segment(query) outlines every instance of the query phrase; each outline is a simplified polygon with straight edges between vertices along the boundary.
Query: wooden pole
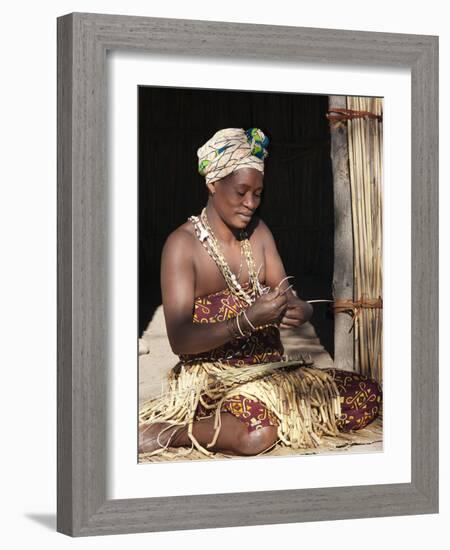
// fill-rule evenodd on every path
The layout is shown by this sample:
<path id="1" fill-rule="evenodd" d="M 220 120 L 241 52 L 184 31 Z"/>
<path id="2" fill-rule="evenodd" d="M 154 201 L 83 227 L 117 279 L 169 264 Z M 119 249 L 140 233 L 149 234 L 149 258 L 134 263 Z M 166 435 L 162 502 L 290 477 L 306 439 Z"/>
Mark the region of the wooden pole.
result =
<path id="1" fill-rule="evenodd" d="M 335 223 L 334 248 L 333 300 L 352 300 L 354 283 L 352 219 L 352 209 L 350 191 L 348 137 L 346 124 L 338 123 L 339 124 L 330 123 L 331 141 L 331 155 L 334 191 L 334 219 Z M 335 314 L 334 361 L 336 367 L 345 370 L 353 371 L 355 368 L 353 335 L 350 331 L 352 324 L 352 318 L 346 314 Z M 346 96 L 329 96 L 329 108 L 346 108 Z"/>

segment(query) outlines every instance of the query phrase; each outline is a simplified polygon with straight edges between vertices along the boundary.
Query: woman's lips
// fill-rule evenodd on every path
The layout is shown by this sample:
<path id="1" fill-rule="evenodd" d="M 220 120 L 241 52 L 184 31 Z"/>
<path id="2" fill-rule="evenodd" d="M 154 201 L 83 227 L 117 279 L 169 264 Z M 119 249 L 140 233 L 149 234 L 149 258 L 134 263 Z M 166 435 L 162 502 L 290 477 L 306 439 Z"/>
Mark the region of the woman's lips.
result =
<path id="1" fill-rule="evenodd" d="M 251 219 L 252 215 L 250 214 L 248 214 L 238 213 L 239 216 L 248 221 Z"/>

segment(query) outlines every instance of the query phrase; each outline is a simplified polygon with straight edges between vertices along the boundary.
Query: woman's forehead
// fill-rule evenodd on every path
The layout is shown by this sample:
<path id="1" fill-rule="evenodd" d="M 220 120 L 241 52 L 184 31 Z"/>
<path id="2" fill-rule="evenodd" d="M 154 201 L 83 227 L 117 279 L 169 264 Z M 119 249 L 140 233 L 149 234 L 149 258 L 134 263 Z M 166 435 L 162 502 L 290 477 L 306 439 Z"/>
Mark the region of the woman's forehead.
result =
<path id="1" fill-rule="evenodd" d="M 247 168 L 238 170 L 232 173 L 230 178 L 231 182 L 235 185 L 246 185 L 254 187 L 263 187 L 263 175 L 260 171 L 252 169 Z"/>

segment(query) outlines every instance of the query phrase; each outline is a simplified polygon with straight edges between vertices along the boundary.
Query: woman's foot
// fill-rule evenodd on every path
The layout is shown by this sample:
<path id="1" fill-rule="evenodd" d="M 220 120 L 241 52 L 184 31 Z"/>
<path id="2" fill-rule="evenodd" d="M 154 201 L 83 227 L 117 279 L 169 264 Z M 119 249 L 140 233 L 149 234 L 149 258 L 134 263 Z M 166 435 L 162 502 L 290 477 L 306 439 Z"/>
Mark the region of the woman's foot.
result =
<path id="1" fill-rule="evenodd" d="M 150 424 L 140 424 L 139 429 L 139 453 L 145 453 L 154 451 L 158 449 L 170 446 L 178 446 L 179 444 L 180 438 L 186 430 L 184 427 L 176 426 L 163 422 Z"/>

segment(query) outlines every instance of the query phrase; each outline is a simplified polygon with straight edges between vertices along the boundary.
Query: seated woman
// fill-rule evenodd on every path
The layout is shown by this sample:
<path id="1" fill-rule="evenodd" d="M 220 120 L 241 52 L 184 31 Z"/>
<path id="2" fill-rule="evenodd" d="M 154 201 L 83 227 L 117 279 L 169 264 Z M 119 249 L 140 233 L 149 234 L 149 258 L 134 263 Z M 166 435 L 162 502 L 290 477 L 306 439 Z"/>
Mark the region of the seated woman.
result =
<path id="1" fill-rule="evenodd" d="M 169 376 L 169 392 L 146 404 L 140 412 L 140 453 L 158 453 L 169 447 L 194 447 L 206 454 L 217 451 L 234 455 L 255 455 L 270 449 L 278 442 L 297 448 L 318 446 L 322 434 L 336 435 L 339 430 L 353 430 L 365 426 L 377 416 L 381 400 L 381 390 L 376 382 L 358 374 L 332 369 L 316 369 L 304 359 L 285 361 L 278 327 L 296 327 L 311 319 L 312 306 L 297 297 L 290 285 L 272 235 L 266 224 L 255 215 L 263 189 L 264 160 L 267 155 L 268 140 L 261 130 L 254 128 L 248 130 L 229 128 L 218 132 L 198 150 L 200 173 L 205 176 L 209 195 L 206 207 L 199 217 L 193 216 L 168 237 L 162 253 L 161 270 L 162 297 L 168 337 L 173 350 L 181 359 Z"/>

